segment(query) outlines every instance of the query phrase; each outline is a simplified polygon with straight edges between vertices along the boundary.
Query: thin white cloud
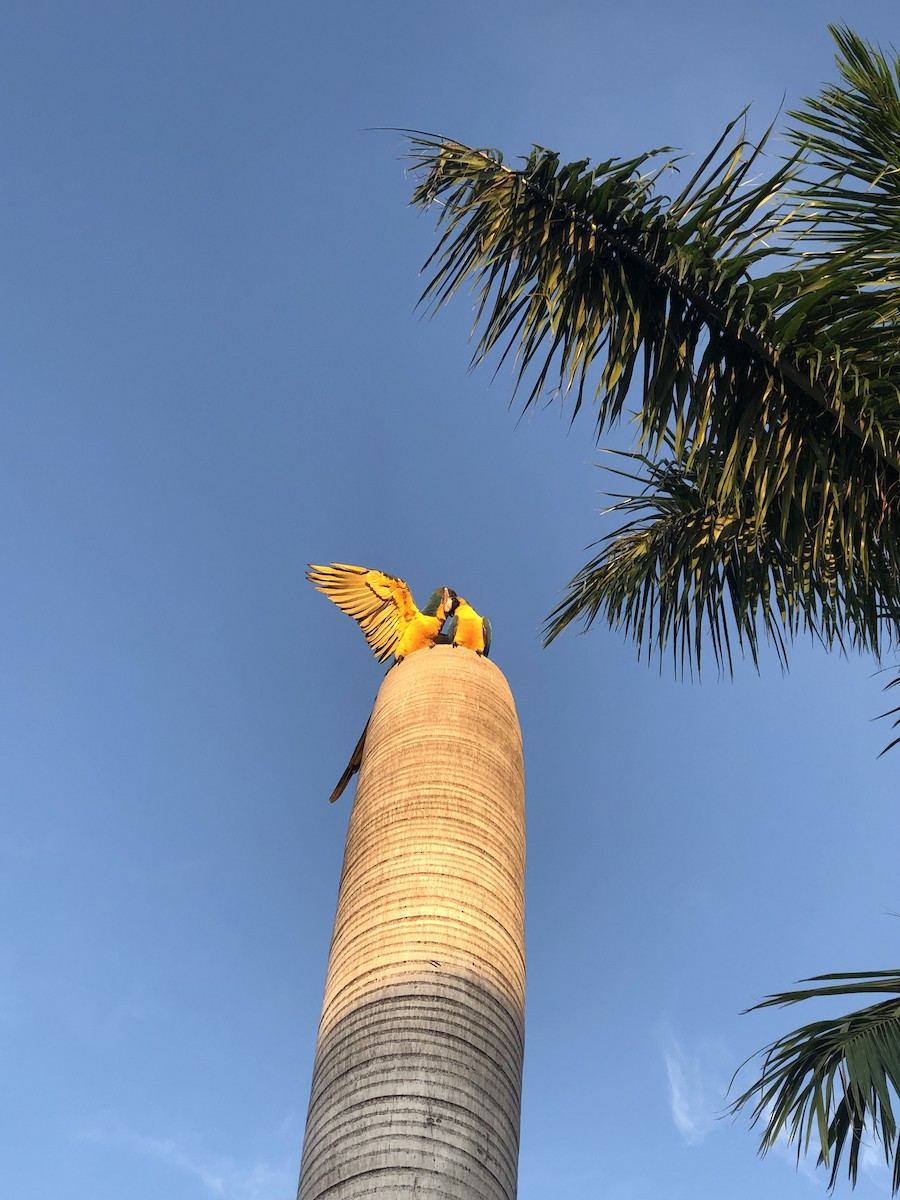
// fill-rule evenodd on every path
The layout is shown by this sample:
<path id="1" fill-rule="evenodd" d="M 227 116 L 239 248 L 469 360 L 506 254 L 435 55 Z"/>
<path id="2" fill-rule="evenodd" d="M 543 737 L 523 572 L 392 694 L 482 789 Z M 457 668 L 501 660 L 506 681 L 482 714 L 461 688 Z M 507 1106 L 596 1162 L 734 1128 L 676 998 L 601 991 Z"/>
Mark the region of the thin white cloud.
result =
<path id="1" fill-rule="evenodd" d="M 83 1131 L 79 1140 L 113 1143 L 196 1179 L 210 1196 L 225 1200 L 270 1200 L 273 1196 L 290 1195 L 296 1186 L 299 1163 L 299 1142 L 290 1160 L 242 1162 L 232 1157 L 212 1154 L 185 1139 L 149 1136 L 125 1129 L 99 1126 Z M 279 1131 L 286 1124 L 281 1121 Z"/>
<path id="2" fill-rule="evenodd" d="M 195 1177 L 215 1196 L 225 1196 L 227 1170 L 234 1171 L 233 1164 L 213 1163 L 209 1160 L 205 1161 L 181 1148 L 173 1138 L 160 1139 L 136 1134 L 125 1134 L 120 1137 L 119 1141 L 145 1156 L 156 1160 Z"/>
<path id="3" fill-rule="evenodd" d="M 727 1075 L 723 1070 L 725 1055 L 721 1043 L 715 1039 L 705 1038 L 689 1051 L 681 1040 L 669 1026 L 664 1034 L 664 1058 L 668 1080 L 670 1105 L 673 1121 L 687 1145 L 699 1145 L 716 1128 L 725 1106 L 724 1098 L 727 1087 Z"/>
<path id="4" fill-rule="evenodd" d="M 882 1144 L 864 1143 L 861 1150 L 860 1160 L 862 1170 L 872 1185 L 887 1194 L 891 1192 L 892 1173 L 886 1161 Z"/>

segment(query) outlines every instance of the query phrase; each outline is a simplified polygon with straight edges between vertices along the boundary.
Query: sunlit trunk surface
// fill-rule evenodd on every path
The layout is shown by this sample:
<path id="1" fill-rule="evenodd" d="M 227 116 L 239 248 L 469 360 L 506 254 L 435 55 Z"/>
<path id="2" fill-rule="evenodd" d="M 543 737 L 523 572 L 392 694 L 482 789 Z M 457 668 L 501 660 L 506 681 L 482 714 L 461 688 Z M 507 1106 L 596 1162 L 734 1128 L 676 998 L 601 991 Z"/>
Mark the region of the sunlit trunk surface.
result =
<path id="1" fill-rule="evenodd" d="M 317 1047 L 297 1200 L 405 1196 L 513 1200 L 516 1189 L 524 1018 L 524 777 L 519 726 L 509 687 L 497 666 L 462 648 L 440 647 L 417 652 L 388 672 L 375 704 L 348 832 Z"/>

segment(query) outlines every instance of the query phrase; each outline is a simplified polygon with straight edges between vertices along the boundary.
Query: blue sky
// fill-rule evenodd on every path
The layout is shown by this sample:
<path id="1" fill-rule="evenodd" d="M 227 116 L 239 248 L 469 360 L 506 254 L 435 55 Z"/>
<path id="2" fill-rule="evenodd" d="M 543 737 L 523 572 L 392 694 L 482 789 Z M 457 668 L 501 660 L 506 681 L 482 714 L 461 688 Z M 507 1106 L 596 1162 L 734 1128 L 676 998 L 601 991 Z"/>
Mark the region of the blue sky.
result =
<path id="1" fill-rule="evenodd" d="M 0 18 L 0 256 L 0 532 L 4 570 L 0 680 L 0 1077 L 0 1195 L 36 1200 L 64 1191 L 69 1200 L 268 1200 L 293 1196 L 349 802 L 326 804 L 382 678 L 357 629 L 302 579 L 307 560 L 358 562 L 403 575 L 419 598 L 449 582 L 493 619 L 495 660 L 510 680 L 522 720 L 528 782 L 528 1025 L 519 1200 L 784 1198 L 824 1196 L 824 1179 L 779 1151 L 760 1162 L 745 1121 L 716 1120 L 733 1068 L 789 1025 L 791 1014 L 739 1014 L 757 999 L 813 972 L 897 965 L 897 752 L 875 760 L 888 735 L 876 665 L 797 646 L 786 678 L 771 655 L 728 681 L 678 682 L 602 627 L 542 649 L 537 630 L 605 527 L 589 418 L 572 426 L 554 407 L 517 421 L 508 373 L 468 372 L 470 304 L 464 295 L 431 322 L 416 312 L 420 267 L 435 242 L 430 218 L 412 212 L 399 137 L 369 127 L 417 127 L 520 155 L 535 141 L 573 158 L 629 154 L 666 143 L 701 153 L 749 101 L 756 130 L 835 74 L 827 21 L 846 19 L 873 41 L 899 40 L 894 1 L 603 4 L 459 3 L 454 6 L 206 2 L 100 3 L 7 0 Z M 870 1164 L 856 1191 L 861 1200 L 887 1194 L 884 1170 Z"/>

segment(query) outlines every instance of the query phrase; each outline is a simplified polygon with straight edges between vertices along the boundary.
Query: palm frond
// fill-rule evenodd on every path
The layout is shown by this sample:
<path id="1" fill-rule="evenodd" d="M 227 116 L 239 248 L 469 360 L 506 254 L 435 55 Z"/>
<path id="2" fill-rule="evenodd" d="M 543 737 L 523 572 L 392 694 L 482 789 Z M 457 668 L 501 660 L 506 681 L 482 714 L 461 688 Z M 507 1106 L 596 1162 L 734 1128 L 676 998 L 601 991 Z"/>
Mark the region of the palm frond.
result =
<path id="1" fill-rule="evenodd" d="M 605 537 L 600 550 L 569 583 L 565 596 L 549 616 L 544 632 L 547 644 L 572 622 L 581 621 L 588 627 L 601 613 L 611 627 L 624 630 L 648 656 L 671 649 L 677 668 L 700 666 L 705 644 L 709 646 L 719 669 L 732 669 L 732 645 L 737 645 L 757 662 L 761 635 L 774 649 L 779 660 L 786 663 L 787 643 L 802 631 L 826 644 L 854 648 L 876 642 L 882 615 L 880 598 L 896 586 L 891 562 L 881 555 L 864 587 L 858 579 L 855 593 L 846 590 L 855 573 L 841 562 L 837 538 L 825 543 L 818 555 L 819 569 L 813 569 L 816 550 L 812 534 L 800 555 L 785 552 L 783 540 L 752 519 L 753 495 L 728 509 L 704 494 L 692 473 L 673 458 L 654 461 L 642 454 L 617 452 L 633 469 L 614 471 L 633 485 L 627 493 L 617 493 L 607 513 L 627 514 L 628 520 Z"/>
<path id="2" fill-rule="evenodd" d="M 738 640 L 755 655 L 757 620 L 788 639 L 805 627 L 831 645 L 843 638 L 878 654 L 900 631 L 900 278 L 885 265 L 894 224 L 882 215 L 877 227 L 865 219 L 900 179 L 900 91 L 876 53 L 837 30 L 842 83 L 802 110 L 795 155 L 781 161 L 762 157 L 771 130 L 754 146 L 734 121 L 674 199 L 664 191 L 683 164 L 666 148 L 625 160 L 561 164 L 558 155 L 538 147 L 513 171 L 497 151 L 472 149 L 447 139 L 414 133 L 411 156 L 420 176 L 412 202 L 439 208 L 440 241 L 430 260 L 423 302 L 438 309 L 465 283 L 476 291 L 476 361 L 511 358 L 527 409 L 550 389 L 577 415 L 587 401 L 595 405 L 597 439 L 622 415 L 630 389 L 641 389 L 638 460 L 661 469 L 644 495 L 645 515 L 639 527 L 619 531 L 573 581 L 547 626 L 550 638 L 577 617 L 589 624 L 599 614 L 645 638 L 654 612 L 654 639 L 677 639 L 676 654 L 698 663 L 701 628 L 713 631 L 715 658 L 731 663 L 723 626 L 709 615 L 718 595 L 730 598 Z M 858 144 L 866 113 L 878 100 L 881 131 L 839 161 L 840 128 L 849 146 Z M 677 475 L 688 483 L 694 516 L 669 511 Z M 650 516 L 656 485 L 661 485 L 657 517 Z M 756 580 L 728 582 L 748 568 Z M 643 589 L 628 602 L 623 589 Z M 868 247 L 858 261 L 850 247 Z"/>
<path id="3" fill-rule="evenodd" d="M 893 729 L 900 727 L 900 706 L 896 706 L 877 716 L 879 720 L 894 717 L 892 724 Z M 882 756 L 895 746 L 900 743 L 900 735 L 896 736 L 883 748 L 878 757 Z M 884 690 L 889 691 L 900 684 L 900 672 L 896 676 L 885 685 Z"/>
<path id="4" fill-rule="evenodd" d="M 832 25 L 828 27 L 839 48 L 838 64 L 843 84 L 825 86 L 818 97 L 805 98 L 802 108 L 789 114 L 794 124 L 787 130 L 792 141 L 806 150 L 811 168 L 806 171 L 802 198 L 811 205 L 809 219 L 828 244 L 823 253 L 824 260 L 848 269 L 875 272 L 868 278 L 896 282 L 900 244 L 900 150 L 896 144 L 900 121 L 900 60 L 895 56 L 892 64 L 876 46 L 866 42 L 845 26 Z"/>
<path id="5" fill-rule="evenodd" d="M 773 995 L 754 1008 L 789 1005 L 814 998 L 888 993 L 889 998 L 842 1016 L 810 1023 L 775 1041 L 761 1053 L 762 1066 L 758 1079 L 731 1104 L 733 1115 L 748 1106 L 752 1126 L 763 1123 L 760 1152 L 765 1153 L 784 1137 L 796 1145 L 798 1158 L 817 1143 L 819 1162 L 831 1168 L 829 1187 L 834 1187 L 845 1149 L 848 1175 L 852 1184 L 856 1183 L 865 1133 L 881 1143 L 888 1167 L 892 1167 L 892 1193 L 900 1191 L 900 1139 L 893 1107 L 900 1092 L 900 970 L 822 975 L 804 982 L 819 985 Z"/>
<path id="6" fill-rule="evenodd" d="M 610 159 L 590 169 L 588 160 L 562 165 L 557 154 L 536 146 L 519 171 L 507 169 L 498 151 L 475 150 L 443 138 L 412 135 L 410 157 L 421 176 L 412 201 L 424 208 L 438 203 L 444 234 L 425 268 L 435 268 L 421 300 L 437 309 L 466 281 L 477 291 L 476 325 L 484 326 L 472 359 L 480 363 L 493 351 L 515 355 L 517 384 L 529 379 L 528 408 L 551 386 L 564 395 L 574 394 L 573 417 L 589 394 L 598 403 L 597 433 L 618 417 L 640 358 L 647 364 L 644 381 L 662 409 L 655 420 L 644 417 L 648 433 L 666 428 L 666 406 L 682 407 L 695 387 L 695 358 L 712 325 L 725 338 L 717 356 L 727 361 L 743 342 L 774 366 L 778 351 L 761 338 L 772 312 L 770 289 L 751 283 L 750 268 L 769 255 L 790 215 L 780 198 L 797 162 L 783 164 L 761 183 L 749 182 L 768 135 L 754 148 L 733 122 L 674 201 L 657 190 L 678 166 L 667 147 L 626 160 Z M 651 396 L 645 396 L 645 414 L 650 414 Z"/>
<path id="7" fill-rule="evenodd" d="M 898 404 L 898 329 L 900 325 L 900 57 L 889 62 L 885 55 L 844 26 L 829 26 L 838 47 L 841 84 L 825 86 L 818 97 L 806 98 L 802 108 L 790 114 L 789 138 L 806 151 L 806 164 L 797 200 L 806 227 L 804 272 L 817 298 L 808 310 L 805 337 L 809 342 L 825 337 L 839 345 L 865 383 L 866 404 L 876 417 L 895 429 Z"/>

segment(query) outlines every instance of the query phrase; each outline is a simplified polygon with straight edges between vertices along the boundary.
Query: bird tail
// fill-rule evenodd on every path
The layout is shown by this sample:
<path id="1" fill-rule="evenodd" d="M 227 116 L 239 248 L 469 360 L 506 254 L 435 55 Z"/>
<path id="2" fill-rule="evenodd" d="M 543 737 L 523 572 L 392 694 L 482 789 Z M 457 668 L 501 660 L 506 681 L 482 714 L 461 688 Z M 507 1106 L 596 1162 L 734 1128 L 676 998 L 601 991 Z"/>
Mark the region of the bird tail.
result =
<path id="1" fill-rule="evenodd" d="M 368 729 L 371 717 L 367 721 L 357 744 L 343 773 L 329 798 L 329 802 L 333 803 L 340 798 L 352 778 L 360 769 Z"/>

